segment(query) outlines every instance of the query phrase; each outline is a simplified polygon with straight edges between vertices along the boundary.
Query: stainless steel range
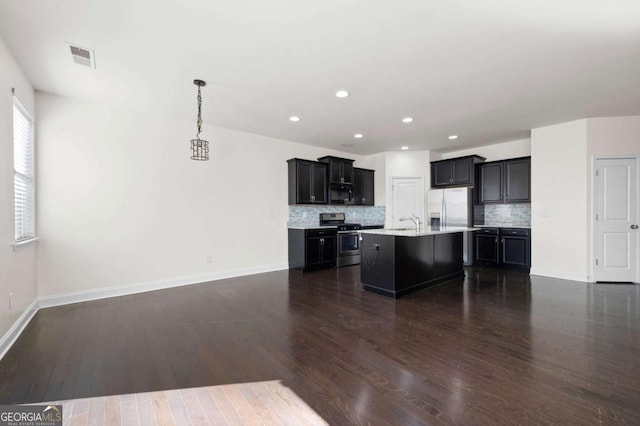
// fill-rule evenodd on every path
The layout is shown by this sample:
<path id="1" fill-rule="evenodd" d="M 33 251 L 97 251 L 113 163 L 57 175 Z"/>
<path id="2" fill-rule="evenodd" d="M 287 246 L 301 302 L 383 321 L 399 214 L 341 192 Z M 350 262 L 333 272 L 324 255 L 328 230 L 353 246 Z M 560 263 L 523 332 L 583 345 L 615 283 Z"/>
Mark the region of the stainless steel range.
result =
<path id="1" fill-rule="evenodd" d="M 337 230 L 337 255 L 336 266 L 339 267 L 359 264 L 361 259 L 360 250 L 360 235 L 358 231 L 362 228 L 360 224 L 354 223 L 346 223 L 345 218 L 345 213 L 320 213 L 320 226 L 331 226 L 335 225 Z"/>

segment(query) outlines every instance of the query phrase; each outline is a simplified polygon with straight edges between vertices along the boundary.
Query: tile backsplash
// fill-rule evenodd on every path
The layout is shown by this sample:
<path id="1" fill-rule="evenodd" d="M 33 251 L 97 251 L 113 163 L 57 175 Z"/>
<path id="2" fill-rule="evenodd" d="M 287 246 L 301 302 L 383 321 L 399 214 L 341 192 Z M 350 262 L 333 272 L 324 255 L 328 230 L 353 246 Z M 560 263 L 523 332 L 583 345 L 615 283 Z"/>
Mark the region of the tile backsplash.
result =
<path id="1" fill-rule="evenodd" d="M 289 217 L 288 222 L 291 224 L 319 225 L 319 213 L 340 213 L 344 212 L 346 216 L 346 222 L 356 223 L 377 224 L 384 224 L 385 220 L 385 206 L 341 206 L 333 205 L 311 206 L 293 206 L 289 205 Z"/>
<path id="2" fill-rule="evenodd" d="M 474 205 L 474 213 L 475 223 L 480 225 L 485 224 L 510 224 L 516 226 L 530 226 L 531 222 L 531 203 L 519 203 L 517 204 L 496 204 Z"/>

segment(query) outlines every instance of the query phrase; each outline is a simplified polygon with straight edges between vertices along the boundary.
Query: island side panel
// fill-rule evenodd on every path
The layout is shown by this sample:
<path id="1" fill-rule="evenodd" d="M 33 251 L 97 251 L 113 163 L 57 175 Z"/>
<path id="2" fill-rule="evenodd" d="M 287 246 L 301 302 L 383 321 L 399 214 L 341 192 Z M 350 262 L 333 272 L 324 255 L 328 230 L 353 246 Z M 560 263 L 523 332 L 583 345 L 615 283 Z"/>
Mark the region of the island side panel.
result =
<path id="1" fill-rule="evenodd" d="M 406 292 L 414 287 L 427 285 L 436 278 L 434 266 L 434 235 L 426 235 L 428 236 L 410 237 L 396 237 L 396 286 L 395 291 L 401 294 Z"/>
<path id="2" fill-rule="evenodd" d="M 361 244 L 361 281 L 365 287 L 365 289 L 391 296 L 395 293 L 395 237 L 387 235 L 379 235 L 363 233 Z"/>
<path id="3" fill-rule="evenodd" d="M 447 234 L 439 234 L 435 235 L 435 278 L 441 281 L 458 276 L 464 276 L 463 259 L 463 233 L 449 233 Z"/>

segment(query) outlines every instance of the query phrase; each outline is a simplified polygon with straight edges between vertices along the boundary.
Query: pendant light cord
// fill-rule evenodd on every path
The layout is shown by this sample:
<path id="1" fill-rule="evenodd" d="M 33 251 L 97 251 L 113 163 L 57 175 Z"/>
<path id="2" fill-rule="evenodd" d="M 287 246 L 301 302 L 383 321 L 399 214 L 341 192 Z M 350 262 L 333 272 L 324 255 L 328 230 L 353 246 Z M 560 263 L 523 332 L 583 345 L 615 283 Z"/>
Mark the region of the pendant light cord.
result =
<path id="1" fill-rule="evenodd" d="M 201 132 L 202 121 L 201 112 L 201 105 L 202 101 L 201 92 L 201 88 L 199 84 L 198 86 L 198 90 L 197 101 L 198 107 L 197 128 L 197 138 L 198 140 Z"/>

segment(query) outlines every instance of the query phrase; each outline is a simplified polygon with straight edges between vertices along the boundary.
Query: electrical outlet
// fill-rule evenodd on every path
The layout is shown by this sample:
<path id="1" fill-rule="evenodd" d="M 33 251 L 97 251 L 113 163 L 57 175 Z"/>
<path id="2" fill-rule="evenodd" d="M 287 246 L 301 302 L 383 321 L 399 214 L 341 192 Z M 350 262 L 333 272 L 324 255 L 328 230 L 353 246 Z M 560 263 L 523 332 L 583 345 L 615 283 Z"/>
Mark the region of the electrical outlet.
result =
<path id="1" fill-rule="evenodd" d="M 212 254 L 208 254 L 206 258 L 207 265 L 208 264 L 214 263 L 213 262 L 213 258 Z"/>
<path id="2" fill-rule="evenodd" d="M 305 218 L 307 218 L 307 212 L 303 212 L 302 215 L 303 220 Z"/>

